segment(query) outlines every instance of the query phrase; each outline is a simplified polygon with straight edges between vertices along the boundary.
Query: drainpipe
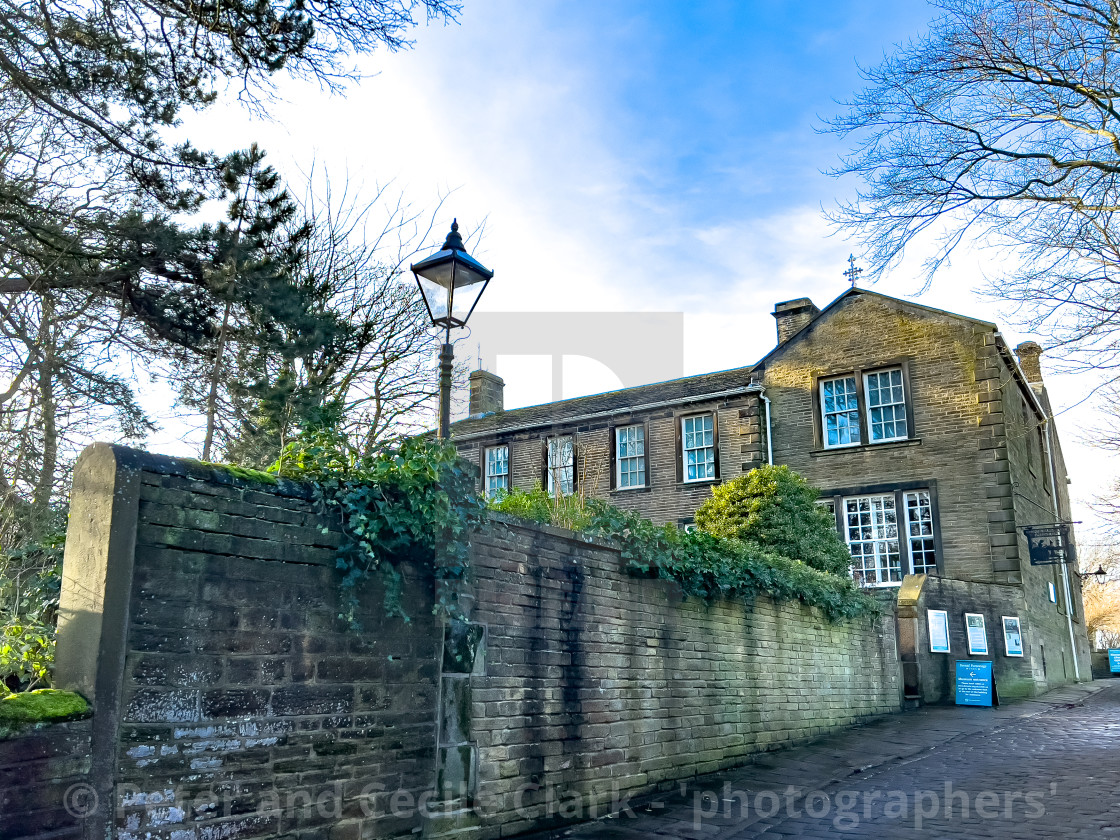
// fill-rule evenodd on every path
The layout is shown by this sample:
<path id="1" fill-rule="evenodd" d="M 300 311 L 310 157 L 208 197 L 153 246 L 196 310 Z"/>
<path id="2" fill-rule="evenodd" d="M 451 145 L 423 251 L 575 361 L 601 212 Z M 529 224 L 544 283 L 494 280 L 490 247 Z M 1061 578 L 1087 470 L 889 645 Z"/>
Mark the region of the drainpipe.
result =
<path id="1" fill-rule="evenodd" d="M 1050 440 L 1050 419 L 1043 412 L 1043 440 L 1050 474 L 1052 506 L 1056 522 L 1062 521 L 1058 499 L 1058 488 L 1056 480 L 1056 470 Z M 1080 682 L 1080 674 L 1072 618 L 1072 603 L 1068 563 L 1062 563 L 1062 577 L 1066 608 L 1068 629 L 1076 681 Z"/>
<path id="2" fill-rule="evenodd" d="M 767 457 L 767 461 L 768 465 L 773 465 L 772 439 L 771 432 L 771 401 L 765 394 L 764 388 L 760 386 L 759 393 L 760 399 L 764 402 L 765 408 L 766 439 Z"/>

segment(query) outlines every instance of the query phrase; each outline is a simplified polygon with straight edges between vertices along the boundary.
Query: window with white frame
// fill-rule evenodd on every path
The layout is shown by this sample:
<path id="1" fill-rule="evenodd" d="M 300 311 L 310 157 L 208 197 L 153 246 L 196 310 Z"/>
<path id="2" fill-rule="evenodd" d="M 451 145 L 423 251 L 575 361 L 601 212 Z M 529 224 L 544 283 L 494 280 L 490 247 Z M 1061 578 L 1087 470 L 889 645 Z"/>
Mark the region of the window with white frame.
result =
<path id="1" fill-rule="evenodd" d="M 509 491 L 509 449 L 507 445 L 486 448 L 485 475 L 485 490 L 487 496 L 493 496 L 500 491 Z"/>
<path id="2" fill-rule="evenodd" d="M 930 490 L 920 490 L 869 494 L 821 501 L 822 505 L 839 501 L 842 519 L 842 535 L 852 555 L 852 575 L 859 585 L 871 587 L 898 586 L 905 574 L 938 574 L 933 500 Z"/>
<path id="3" fill-rule="evenodd" d="M 836 508 L 836 501 L 832 498 L 827 498 L 823 499 L 816 500 L 816 505 L 826 510 L 831 517 L 835 520 Z"/>
<path id="4" fill-rule="evenodd" d="M 643 424 L 615 428 L 615 440 L 616 450 L 615 455 L 616 469 L 615 486 L 620 489 L 644 487 L 646 482 L 645 430 Z"/>
<path id="5" fill-rule="evenodd" d="M 715 479 L 715 453 L 714 418 L 712 414 L 703 414 L 682 418 L 682 444 L 683 478 L 686 482 Z"/>
<path id="6" fill-rule="evenodd" d="M 858 396 L 855 376 L 845 376 L 820 381 L 820 394 L 822 413 L 822 426 L 824 447 L 829 448 L 855 445 L 861 443 Z"/>
<path id="7" fill-rule="evenodd" d="M 891 586 L 902 582 L 902 565 L 899 547 L 895 494 L 885 494 L 844 498 L 844 522 L 845 538 L 853 558 L 852 569 L 853 576 L 858 584 L 872 587 Z"/>
<path id="8" fill-rule="evenodd" d="M 903 493 L 906 510 L 906 523 L 911 566 L 913 574 L 937 574 L 937 568 L 931 496 L 928 490 Z"/>
<path id="9" fill-rule="evenodd" d="M 871 442 L 905 439 L 908 435 L 905 397 L 901 367 L 864 374 L 864 385 L 866 400 L 868 429 Z"/>
<path id="10" fill-rule="evenodd" d="M 571 436 L 549 438 L 547 447 L 546 489 L 549 495 L 555 496 L 558 490 L 561 495 L 571 494 L 574 489 L 574 442 Z"/>

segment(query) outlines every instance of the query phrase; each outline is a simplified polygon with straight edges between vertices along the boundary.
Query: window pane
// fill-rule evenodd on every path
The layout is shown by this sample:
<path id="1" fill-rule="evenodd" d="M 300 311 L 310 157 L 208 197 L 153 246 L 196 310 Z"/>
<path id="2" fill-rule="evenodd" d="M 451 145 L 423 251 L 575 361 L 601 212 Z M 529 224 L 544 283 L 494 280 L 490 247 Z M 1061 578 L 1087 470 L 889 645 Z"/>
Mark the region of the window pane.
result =
<path id="1" fill-rule="evenodd" d="M 825 446 L 829 447 L 856 444 L 860 442 L 860 422 L 855 377 L 844 377 L 822 381 L 821 385 L 822 403 L 822 424 Z"/>
<path id="2" fill-rule="evenodd" d="M 645 468 L 644 427 L 639 425 L 623 427 L 616 430 L 616 444 L 617 484 L 618 488 L 640 487 L 645 485 Z"/>
<path id="3" fill-rule="evenodd" d="M 556 495 L 558 487 L 560 494 L 569 494 L 573 492 L 574 478 L 574 453 L 573 440 L 571 436 L 548 439 L 547 491 L 551 495 Z"/>
<path id="4" fill-rule="evenodd" d="M 714 417 L 710 414 L 682 418 L 682 433 L 684 478 L 687 482 L 715 478 L 715 458 Z"/>
<path id="5" fill-rule="evenodd" d="M 907 531 L 913 574 L 937 574 L 937 569 L 932 514 L 932 505 L 929 491 L 917 491 L 904 494 L 907 518 Z"/>
<path id="6" fill-rule="evenodd" d="M 869 411 L 869 428 L 872 441 L 892 440 L 906 438 L 908 433 L 905 402 L 900 368 L 865 374 L 865 390 Z"/>
<path id="7" fill-rule="evenodd" d="M 852 574 L 857 582 L 866 586 L 886 586 L 901 582 L 902 569 L 894 494 L 887 495 L 855 497 L 843 499 L 847 525 L 844 534 L 853 558 Z"/>
<path id="8" fill-rule="evenodd" d="M 486 449 L 485 488 L 486 494 L 491 496 L 500 491 L 509 489 L 509 473 L 508 446 L 499 446 Z"/>

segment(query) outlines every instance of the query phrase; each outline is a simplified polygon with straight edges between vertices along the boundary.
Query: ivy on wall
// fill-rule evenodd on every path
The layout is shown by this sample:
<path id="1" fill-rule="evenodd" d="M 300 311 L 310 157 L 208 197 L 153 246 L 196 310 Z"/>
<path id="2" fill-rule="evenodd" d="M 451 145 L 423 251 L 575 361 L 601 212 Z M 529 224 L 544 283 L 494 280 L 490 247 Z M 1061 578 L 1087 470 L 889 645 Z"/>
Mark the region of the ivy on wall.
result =
<path id="1" fill-rule="evenodd" d="M 434 563 L 437 583 L 437 609 L 451 616 L 458 615 L 458 582 L 465 577 L 469 564 L 469 533 L 485 520 L 485 506 L 473 492 L 477 470 L 460 458 L 452 445 L 419 438 L 405 439 L 399 446 L 367 456 L 357 456 L 341 434 L 317 431 L 288 444 L 268 473 L 311 483 L 326 514 L 336 517 L 344 538 L 337 552 L 336 566 L 342 572 L 343 618 L 357 628 L 358 584 L 376 574 L 385 586 L 385 607 L 387 614 L 409 620 L 401 602 L 402 579 L 397 565 L 406 559 Z"/>

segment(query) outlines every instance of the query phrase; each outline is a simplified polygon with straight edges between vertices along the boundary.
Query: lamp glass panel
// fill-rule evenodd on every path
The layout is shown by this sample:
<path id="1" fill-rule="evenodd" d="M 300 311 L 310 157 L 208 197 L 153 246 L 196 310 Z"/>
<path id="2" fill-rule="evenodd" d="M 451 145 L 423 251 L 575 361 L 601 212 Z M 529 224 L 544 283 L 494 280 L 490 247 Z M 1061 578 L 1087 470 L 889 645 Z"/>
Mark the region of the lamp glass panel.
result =
<path id="1" fill-rule="evenodd" d="M 486 285 L 486 279 L 479 277 L 474 272 L 470 272 L 470 279 L 467 283 L 462 281 L 462 274 L 456 277 L 451 316 L 457 323 L 465 323 Z"/>
<path id="2" fill-rule="evenodd" d="M 417 275 L 420 288 L 433 320 L 437 322 L 442 319 L 446 319 L 449 313 L 449 284 L 443 285 L 424 276 Z"/>

